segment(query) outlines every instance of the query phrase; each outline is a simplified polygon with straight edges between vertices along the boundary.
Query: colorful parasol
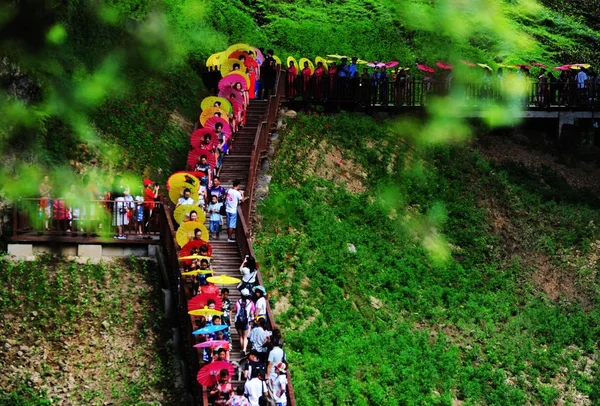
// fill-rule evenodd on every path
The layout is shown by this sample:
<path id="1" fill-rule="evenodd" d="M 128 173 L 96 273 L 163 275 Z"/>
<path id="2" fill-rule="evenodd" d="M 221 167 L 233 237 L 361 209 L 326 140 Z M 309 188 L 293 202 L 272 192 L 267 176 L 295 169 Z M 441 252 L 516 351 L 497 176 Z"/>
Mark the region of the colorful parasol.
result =
<path id="1" fill-rule="evenodd" d="M 221 316 L 223 315 L 223 312 L 218 310 L 212 309 L 210 309 L 207 307 L 199 309 L 189 310 L 188 313 L 189 314 L 193 316 L 212 316 L 216 315 Z"/>
<path id="2" fill-rule="evenodd" d="M 395 67 L 399 65 L 399 62 L 397 61 L 390 61 L 385 63 L 386 68 L 391 68 Z"/>
<path id="3" fill-rule="evenodd" d="M 234 67 L 239 66 L 238 70 L 242 72 L 242 73 L 246 73 L 247 69 L 246 67 L 240 60 L 236 59 L 230 59 L 232 58 L 228 59 L 225 59 L 222 63 L 220 69 L 221 75 L 224 77 L 233 71 L 234 71 Z"/>
<path id="4" fill-rule="evenodd" d="M 518 68 L 514 65 L 504 64 L 498 64 L 498 67 L 512 69 Z"/>
<path id="5" fill-rule="evenodd" d="M 562 65 L 564 66 L 560 66 L 552 68 L 552 70 L 561 71 L 567 71 L 571 69 L 570 66 L 566 65 Z"/>
<path id="6" fill-rule="evenodd" d="M 238 82 L 241 84 L 243 89 L 246 90 L 250 87 L 250 79 L 248 75 L 243 72 L 235 71 L 230 73 L 221 79 L 218 86 L 220 91 L 227 88 L 231 88 Z"/>
<path id="7" fill-rule="evenodd" d="M 417 68 L 422 71 L 426 72 L 431 73 L 435 72 L 434 68 L 430 67 L 426 65 L 421 64 L 417 64 Z"/>
<path id="8" fill-rule="evenodd" d="M 206 66 L 209 67 L 217 67 L 221 65 L 221 59 L 223 58 L 223 54 L 224 53 L 221 52 L 210 55 L 206 62 Z"/>
<path id="9" fill-rule="evenodd" d="M 255 55 L 255 59 L 259 65 L 262 65 L 263 61 L 264 63 L 265 58 L 262 52 L 258 48 L 254 47 L 253 48 Z"/>
<path id="10" fill-rule="evenodd" d="M 196 270 L 184 272 L 181 273 L 182 276 L 194 276 L 202 274 L 207 275 L 214 273 L 212 269 L 200 270 L 202 269 L 198 269 Z"/>
<path id="11" fill-rule="evenodd" d="M 245 67 L 249 66 L 247 64 L 248 60 L 249 62 L 250 56 L 247 52 L 243 51 L 235 51 L 228 56 L 228 59 L 235 59 L 240 60 L 240 57 L 244 56 L 244 64 L 247 66 Z"/>
<path id="12" fill-rule="evenodd" d="M 195 205 L 189 205 L 181 205 L 177 207 L 174 211 L 173 216 L 176 222 L 179 224 L 189 220 L 190 214 L 194 210 L 197 214 L 197 221 L 204 222 L 205 220 L 205 214 L 202 209 Z"/>
<path id="13" fill-rule="evenodd" d="M 228 341 L 224 340 L 210 340 L 195 345 L 192 347 L 197 348 L 208 348 L 215 349 L 220 347 L 226 349 L 224 350 L 229 351 L 230 347 L 230 345 Z"/>
<path id="14" fill-rule="evenodd" d="M 473 67 L 478 66 L 474 63 L 466 60 L 460 60 L 460 62 L 468 66 Z"/>
<path id="15" fill-rule="evenodd" d="M 224 361 L 216 361 L 202 367 L 198 373 L 197 378 L 198 383 L 203 386 L 209 387 L 214 385 L 218 382 L 220 371 L 224 369 L 228 370 L 230 376 L 232 376 L 234 372 L 234 367 L 230 362 Z"/>
<path id="16" fill-rule="evenodd" d="M 216 294 L 218 295 L 220 291 L 218 287 L 214 284 L 213 283 L 209 283 L 205 285 L 200 287 L 200 290 L 202 294 Z"/>
<path id="17" fill-rule="evenodd" d="M 218 146 L 219 142 L 217 134 L 213 130 L 209 128 L 201 128 L 194 131 L 190 136 L 190 141 L 191 145 L 195 148 L 202 149 L 210 148 Z M 207 134 L 210 138 L 209 148 L 204 145 L 204 140 Z"/>
<path id="18" fill-rule="evenodd" d="M 492 70 L 494 70 L 491 67 L 486 64 L 481 63 L 477 63 L 478 66 L 491 71 Z"/>
<path id="19" fill-rule="evenodd" d="M 273 58 L 276 62 L 276 64 L 281 66 L 282 65 L 282 61 L 281 60 L 278 56 L 274 55 L 273 54 Z"/>
<path id="20" fill-rule="evenodd" d="M 218 295 L 210 294 L 198 294 L 188 301 L 188 310 L 194 310 L 203 308 L 208 305 L 208 300 L 213 300 L 215 304 L 215 309 L 220 310 L 222 309 L 222 299 Z"/>
<path id="21" fill-rule="evenodd" d="M 211 256 L 207 256 L 198 254 L 191 254 L 193 255 L 182 256 L 178 257 L 178 260 L 202 260 L 204 259 L 209 261 L 211 260 Z M 212 273 L 212 270 L 202 270 L 205 271 L 211 271 Z"/>
<path id="22" fill-rule="evenodd" d="M 197 221 L 189 221 L 181 224 L 177 230 L 176 235 L 176 240 L 180 247 L 184 246 L 189 242 L 194 239 L 194 233 L 197 228 L 201 231 L 201 240 L 209 242 L 209 233 L 204 224 Z"/>
<path id="23" fill-rule="evenodd" d="M 318 55 L 315 59 L 315 65 L 317 66 L 319 62 L 321 62 L 326 70 L 328 69 L 328 60 L 325 59 L 319 56 Z"/>
<path id="24" fill-rule="evenodd" d="M 346 59 L 349 57 L 337 54 L 330 54 L 332 55 L 327 55 L 327 57 L 339 59 L 343 59 L 346 58 Z"/>
<path id="25" fill-rule="evenodd" d="M 362 60 L 363 59 L 358 59 L 356 63 L 360 65 L 364 65 L 368 64 L 368 61 Z"/>
<path id="26" fill-rule="evenodd" d="M 218 117 L 212 117 L 206 121 L 204 127 L 216 131 L 215 127 L 219 122 L 223 126 L 222 130 L 225 134 L 230 135 L 232 134 L 232 131 L 228 121 Z"/>
<path id="27" fill-rule="evenodd" d="M 212 325 L 193 331 L 192 334 L 196 335 L 211 334 L 216 332 L 219 331 L 227 329 L 229 327 L 226 325 Z"/>
<path id="28" fill-rule="evenodd" d="M 205 110 L 212 107 L 219 107 L 228 113 L 232 112 L 231 104 L 226 98 L 213 96 L 210 96 L 203 99 L 200 106 L 202 110 Z M 215 104 L 220 103 L 220 106 Z"/>
<path id="29" fill-rule="evenodd" d="M 220 276 L 215 276 L 207 278 L 207 281 L 216 284 L 226 285 L 233 284 L 237 284 L 241 282 L 241 280 L 237 278 L 232 277 L 225 275 L 218 275 Z"/>
<path id="30" fill-rule="evenodd" d="M 313 62 L 307 58 L 301 58 L 299 62 L 300 64 L 300 65 L 299 69 L 303 70 L 304 68 L 304 64 L 307 63 L 311 73 L 311 76 L 314 72 L 315 68 Z"/>
<path id="31" fill-rule="evenodd" d="M 189 167 L 194 168 L 199 161 L 202 156 L 205 156 L 210 167 L 213 170 L 216 166 L 216 158 L 214 154 L 204 149 L 192 148 L 188 154 L 187 163 Z"/>
<path id="32" fill-rule="evenodd" d="M 176 204 L 178 200 L 183 194 L 183 192 L 186 188 L 190 189 L 192 200 L 197 201 L 200 183 L 199 179 L 194 176 L 184 172 L 179 172 L 181 173 L 176 173 L 170 176 L 167 182 L 167 187 L 169 191 L 169 196 L 172 202 Z"/>
<path id="33" fill-rule="evenodd" d="M 220 108 L 215 107 L 211 107 L 203 111 L 200 115 L 199 120 L 202 126 L 204 126 L 204 123 L 210 118 L 216 116 L 216 117 L 227 118 L 227 112 L 224 110 Z"/>
<path id="34" fill-rule="evenodd" d="M 294 57 L 290 56 L 289 55 L 286 61 L 286 68 L 290 66 L 290 62 L 294 61 L 294 66 L 299 69 L 300 69 L 298 63 Z"/>
<path id="35" fill-rule="evenodd" d="M 591 67 L 591 64 L 585 63 L 581 64 L 571 64 L 571 67 L 575 66 L 576 67 L 583 68 L 587 69 Z"/>
<path id="36" fill-rule="evenodd" d="M 236 43 L 227 48 L 223 53 L 227 55 L 229 55 L 232 53 L 236 51 L 246 51 L 246 52 L 254 48 L 250 45 L 246 43 Z"/>
<path id="37" fill-rule="evenodd" d="M 200 252 L 200 248 L 203 246 L 207 246 L 207 250 L 206 254 L 210 257 L 212 256 L 212 251 L 213 251 L 212 247 L 208 242 L 200 240 L 192 240 L 181 248 L 179 252 L 180 257 L 184 257 L 192 255 L 192 251 L 196 252 Z M 190 266 L 193 260 L 183 260 L 186 265 Z"/>
<path id="38" fill-rule="evenodd" d="M 440 69 L 447 70 L 451 70 L 454 68 L 451 64 L 443 62 L 436 62 L 436 66 L 440 68 Z"/>

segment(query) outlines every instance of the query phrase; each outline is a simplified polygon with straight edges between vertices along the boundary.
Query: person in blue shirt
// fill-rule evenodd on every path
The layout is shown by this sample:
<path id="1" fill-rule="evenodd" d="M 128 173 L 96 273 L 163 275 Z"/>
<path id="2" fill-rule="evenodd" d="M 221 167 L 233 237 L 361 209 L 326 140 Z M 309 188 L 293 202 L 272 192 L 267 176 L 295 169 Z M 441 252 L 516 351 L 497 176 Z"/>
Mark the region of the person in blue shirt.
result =
<path id="1" fill-rule="evenodd" d="M 353 78 L 355 77 L 358 71 L 357 62 L 358 58 L 356 57 L 352 57 L 352 59 L 351 64 L 347 67 L 348 71 L 348 77 Z"/>
<path id="2" fill-rule="evenodd" d="M 348 77 L 349 75 L 348 66 L 346 65 L 347 61 L 347 59 L 346 58 L 342 58 L 340 64 L 338 68 L 338 76 L 341 77 Z"/>

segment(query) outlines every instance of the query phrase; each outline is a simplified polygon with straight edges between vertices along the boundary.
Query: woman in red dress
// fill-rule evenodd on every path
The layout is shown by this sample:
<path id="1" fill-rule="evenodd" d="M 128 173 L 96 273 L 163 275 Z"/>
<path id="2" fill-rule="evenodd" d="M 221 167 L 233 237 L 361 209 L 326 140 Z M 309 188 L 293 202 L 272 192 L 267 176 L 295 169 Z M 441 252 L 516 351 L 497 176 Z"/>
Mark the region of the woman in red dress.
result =
<path id="1" fill-rule="evenodd" d="M 337 67 L 335 62 L 331 62 L 331 63 L 328 70 L 329 90 L 330 94 L 333 94 L 333 90 L 335 85 L 335 81 L 337 77 Z"/>
<path id="2" fill-rule="evenodd" d="M 317 98 L 321 98 L 322 94 L 322 78 L 325 73 L 326 73 L 326 69 L 324 67 L 322 62 L 318 62 L 316 68 L 314 72 L 315 80 L 315 95 Z"/>
<path id="3" fill-rule="evenodd" d="M 249 53 L 250 59 L 246 60 L 245 65 L 247 69 L 247 73 L 250 79 L 250 86 L 248 90 L 249 99 L 255 99 L 255 94 L 256 82 L 258 79 L 259 71 L 257 62 L 254 58 L 254 54 L 251 50 Z"/>
<path id="4" fill-rule="evenodd" d="M 303 92 L 305 95 L 307 94 L 308 86 L 310 79 L 312 75 L 312 72 L 309 66 L 308 62 L 304 62 L 304 66 L 302 70 L 303 84 Z"/>
<path id="5" fill-rule="evenodd" d="M 289 66 L 287 70 L 288 80 L 287 79 L 288 89 L 288 98 L 294 99 L 295 95 L 296 85 L 295 83 L 298 72 L 296 67 L 294 61 L 290 61 Z"/>

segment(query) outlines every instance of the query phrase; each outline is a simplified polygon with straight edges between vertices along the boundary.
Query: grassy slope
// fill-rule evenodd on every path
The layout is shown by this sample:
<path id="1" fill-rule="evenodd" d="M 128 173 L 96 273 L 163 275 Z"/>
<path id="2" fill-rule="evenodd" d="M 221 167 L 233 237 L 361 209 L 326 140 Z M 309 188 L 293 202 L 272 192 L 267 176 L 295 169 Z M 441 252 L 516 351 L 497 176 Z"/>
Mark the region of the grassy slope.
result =
<path id="1" fill-rule="evenodd" d="M 161 323 L 160 286 L 157 280 L 157 271 L 152 264 L 133 260 L 111 265 L 80 265 L 45 256 L 36 262 L 18 263 L 0 261 L 2 283 L 0 290 L 0 340 L 2 344 L 0 362 L 0 403 L 4 405 L 49 404 L 50 400 L 62 402 L 69 400 L 77 404 L 139 404 L 158 400 L 167 404 L 176 404 L 180 401 L 175 392 L 168 349 L 164 345 L 166 339 Z"/>
<path id="2" fill-rule="evenodd" d="M 451 400 L 500 405 L 513 404 L 599 401 L 599 375 L 593 364 L 599 353 L 600 317 L 597 244 L 600 239 L 598 200 L 570 189 L 557 176 L 545 170 L 525 171 L 517 166 L 496 167 L 465 146 L 441 147 L 427 151 L 415 151 L 370 118 L 345 114 L 333 117 L 299 117 L 285 132 L 277 150 L 270 193 L 260 211 L 264 218 L 256 243 L 277 307 L 283 311 L 278 317 L 285 330 L 295 386 L 300 405 L 367 404 L 450 404 Z M 306 157 L 326 138 L 332 151 L 320 162 Z M 364 193 L 350 193 L 342 185 L 363 172 Z M 344 163 L 340 169 L 335 162 L 341 151 Z M 450 247 L 451 257 L 444 262 L 445 247 Z M 358 252 L 351 254 L 346 244 L 353 244 Z"/>

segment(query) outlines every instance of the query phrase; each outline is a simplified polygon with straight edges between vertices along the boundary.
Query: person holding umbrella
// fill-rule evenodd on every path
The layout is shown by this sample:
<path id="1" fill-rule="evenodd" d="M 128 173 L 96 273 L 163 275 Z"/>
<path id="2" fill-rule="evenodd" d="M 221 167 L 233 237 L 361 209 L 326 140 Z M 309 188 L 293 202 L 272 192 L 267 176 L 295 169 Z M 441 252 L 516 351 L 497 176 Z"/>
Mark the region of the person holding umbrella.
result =
<path id="1" fill-rule="evenodd" d="M 209 399 L 212 399 L 214 406 L 225 406 L 229 400 L 233 391 L 232 385 L 229 381 L 229 373 L 227 369 L 222 369 L 219 373 L 218 381 L 211 389 L 209 393 Z"/>
<path id="2" fill-rule="evenodd" d="M 143 195 L 144 201 L 143 208 L 144 212 L 143 219 L 143 231 L 145 235 L 143 238 L 145 239 L 149 239 L 153 238 L 148 235 L 149 229 L 149 225 L 152 214 L 155 207 L 155 201 L 158 197 L 159 185 L 155 185 L 153 181 L 147 178 L 143 180 L 144 186 L 144 191 Z"/>

